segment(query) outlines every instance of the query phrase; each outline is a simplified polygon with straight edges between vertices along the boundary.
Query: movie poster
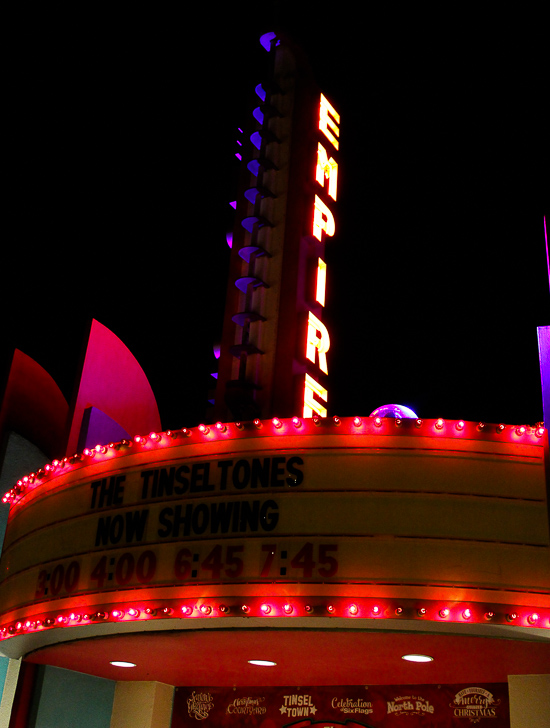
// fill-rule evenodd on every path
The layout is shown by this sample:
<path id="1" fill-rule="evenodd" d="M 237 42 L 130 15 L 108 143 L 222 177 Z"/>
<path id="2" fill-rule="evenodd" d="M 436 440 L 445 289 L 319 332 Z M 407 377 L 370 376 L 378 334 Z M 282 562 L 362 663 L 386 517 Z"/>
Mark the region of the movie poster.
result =
<path id="1" fill-rule="evenodd" d="M 171 728 L 402 728 L 510 728 L 508 690 L 507 684 L 471 684 L 453 685 L 369 686 L 233 688 L 176 688 Z"/>

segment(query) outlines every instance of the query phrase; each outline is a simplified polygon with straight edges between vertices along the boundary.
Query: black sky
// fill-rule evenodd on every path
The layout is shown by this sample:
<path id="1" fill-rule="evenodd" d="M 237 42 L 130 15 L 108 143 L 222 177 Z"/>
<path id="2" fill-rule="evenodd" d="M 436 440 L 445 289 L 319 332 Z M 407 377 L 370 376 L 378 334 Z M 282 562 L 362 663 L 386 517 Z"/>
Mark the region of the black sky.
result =
<path id="1" fill-rule="evenodd" d="M 15 345 L 42 364 L 70 397 L 87 320 L 93 316 L 116 333 L 140 361 L 157 397 L 164 428 L 196 425 L 202 418 L 214 364 L 212 346 L 221 333 L 229 251 L 225 242 L 236 182 L 235 133 L 254 106 L 254 86 L 263 79 L 267 54 L 258 43 L 259 35 L 280 25 L 306 48 L 318 83 L 342 114 L 338 230 L 326 251 L 329 274 L 326 320 L 331 332 L 331 415 L 369 414 L 375 407 L 394 401 L 411 406 L 422 416 L 534 424 L 542 418 L 536 327 L 550 324 L 550 301 L 542 216 L 548 213 L 548 73 L 537 37 L 536 17 L 515 43 L 514 25 L 431 18 L 391 18 L 355 17 L 345 6 L 326 5 L 340 16 L 329 19 L 323 4 L 302 21 L 276 3 L 257 12 L 246 4 L 214 16 L 207 7 L 194 18 L 157 12 L 140 18 L 50 17 L 29 27 L 19 19 L 12 27 L 6 89 L 4 261 L 2 278 L 3 364 Z"/>

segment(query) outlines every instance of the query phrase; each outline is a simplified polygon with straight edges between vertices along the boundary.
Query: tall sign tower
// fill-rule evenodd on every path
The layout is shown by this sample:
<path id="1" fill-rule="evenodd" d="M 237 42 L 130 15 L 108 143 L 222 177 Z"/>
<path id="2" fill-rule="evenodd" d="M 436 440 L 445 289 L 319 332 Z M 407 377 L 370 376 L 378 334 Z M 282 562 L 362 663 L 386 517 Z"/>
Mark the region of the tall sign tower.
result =
<path id="1" fill-rule="evenodd" d="M 336 235 L 335 207 L 338 195 L 338 161 L 340 138 L 340 115 L 332 102 L 316 86 L 300 50 L 273 32 L 260 38 L 271 57 L 271 79 L 255 87 L 259 103 L 253 114 L 254 125 L 249 134 L 249 154 L 244 152 L 232 246 L 225 318 L 221 345 L 214 415 L 217 420 L 251 420 L 255 418 L 326 415 L 330 399 L 329 374 L 330 334 L 322 319 L 326 298 L 327 269 L 325 259 L 325 243 Z"/>

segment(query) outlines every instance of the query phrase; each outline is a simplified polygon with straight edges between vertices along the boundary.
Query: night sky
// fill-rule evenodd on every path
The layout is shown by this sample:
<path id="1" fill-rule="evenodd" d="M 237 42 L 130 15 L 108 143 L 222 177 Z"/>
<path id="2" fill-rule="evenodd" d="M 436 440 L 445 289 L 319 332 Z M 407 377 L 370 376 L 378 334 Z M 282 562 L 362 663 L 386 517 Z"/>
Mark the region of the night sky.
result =
<path id="1" fill-rule="evenodd" d="M 197 425 L 203 418 L 215 363 L 212 347 L 221 334 L 229 252 L 224 236 L 231 225 L 237 175 L 236 131 L 255 107 L 254 86 L 265 78 L 267 55 L 257 40 L 262 33 L 281 27 L 305 47 L 318 84 L 342 115 L 336 236 L 327 244 L 328 298 L 324 319 L 331 333 L 329 414 L 366 415 L 380 405 L 394 402 L 410 406 L 421 416 L 532 424 L 543 419 L 536 327 L 550 324 L 550 300 L 543 221 L 548 212 L 548 72 L 534 34 L 526 30 L 524 47 L 510 41 L 511 28 L 449 24 L 444 18 L 401 18 L 400 29 L 391 18 L 356 21 L 340 3 L 340 16 L 330 19 L 319 10 L 302 23 L 277 3 L 255 15 L 246 3 L 213 18 L 207 7 L 196 18 L 160 16 L 123 19 L 83 17 L 48 19 L 32 28 L 14 20 L 7 74 L 4 246 L 1 302 L 3 309 L 2 364 L 16 346 L 43 365 L 70 399 L 88 318 L 94 317 L 117 334 L 141 363 L 156 395 L 164 429 Z"/>

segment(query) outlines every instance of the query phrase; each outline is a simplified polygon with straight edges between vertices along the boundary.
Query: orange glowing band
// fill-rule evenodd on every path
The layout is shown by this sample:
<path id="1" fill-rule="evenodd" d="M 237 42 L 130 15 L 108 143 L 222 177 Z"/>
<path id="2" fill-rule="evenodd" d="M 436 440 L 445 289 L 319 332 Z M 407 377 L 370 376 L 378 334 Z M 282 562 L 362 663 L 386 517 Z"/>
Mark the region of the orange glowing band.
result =
<path id="1" fill-rule="evenodd" d="M 324 324 L 311 312 L 308 313 L 308 324 L 307 343 L 306 356 L 311 362 L 315 363 L 316 359 L 316 351 L 318 355 L 318 364 L 320 369 L 326 374 L 328 374 L 328 370 L 326 357 L 326 353 L 330 346 L 330 340 L 328 331 Z"/>
<path id="2" fill-rule="evenodd" d="M 338 165 L 332 157 L 329 159 L 326 151 L 322 144 L 318 143 L 318 147 L 316 173 L 316 180 L 320 185 L 324 187 L 325 178 L 329 181 L 328 188 L 328 194 L 333 200 L 337 200 L 337 187 Z"/>
<path id="3" fill-rule="evenodd" d="M 316 289 L 316 300 L 321 306 L 325 306 L 326 275 L 326 263 L 320 258 L 318 258 L 317 272 Z"/>
<path id="4" fill-rule="evenodd" d="M 336 137 L 339 137 L 339 130 L 338 125 L 340 122 L 340 116 L 324 96 L 322 93 L 320 99 L 319 122 L 319 129 L 333 145 L 337 151 L 340 146 Z"/>
<path id="5" fill-rule="evenodd" d="M 332 213 L 328 207 L 324 204 L 320 198 L 316 194 L 315 198 L 315 202 L 313 226 L 313 235 L 320 241 L 322 241 L 322 234 L 323 230 L 328 236 L 333 236 L 335 232 L 335 222 Z"/>
<path id="6" fill-rule="evenodd" d="M 313 416 L 313 412 L 317 413 L 320 417 L 327 417 L 327 409 L 314 399 L 314 394 L 326 402 L 327 400 L 327 390 L 306 373 L 305 378 L 305 385 L 304 398 L 303 417 L 306 418 L 310 418 Z"/>

